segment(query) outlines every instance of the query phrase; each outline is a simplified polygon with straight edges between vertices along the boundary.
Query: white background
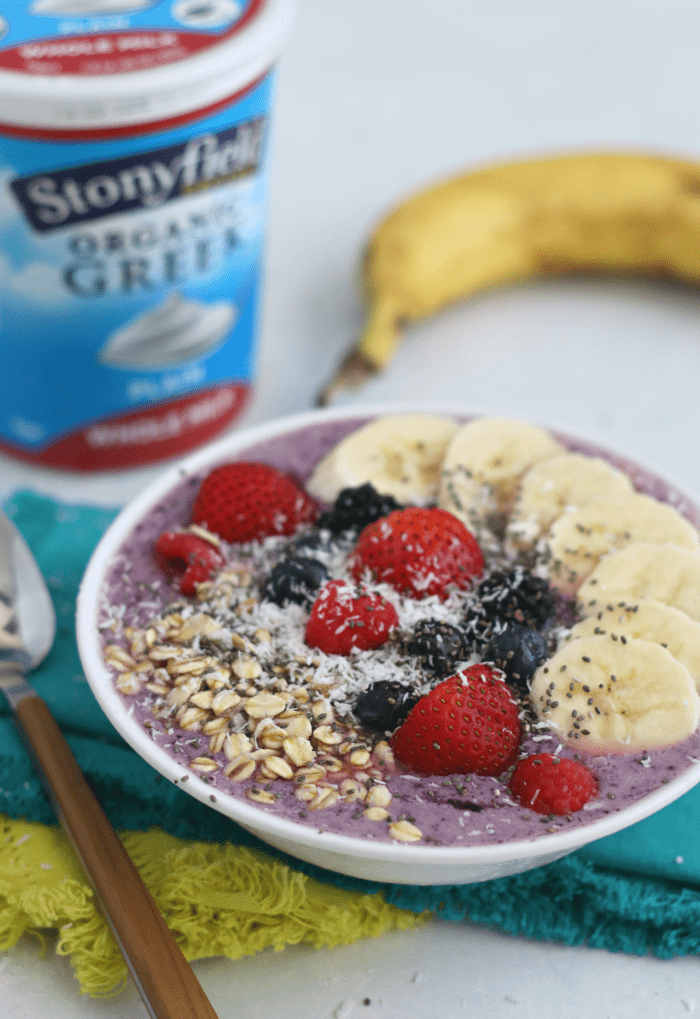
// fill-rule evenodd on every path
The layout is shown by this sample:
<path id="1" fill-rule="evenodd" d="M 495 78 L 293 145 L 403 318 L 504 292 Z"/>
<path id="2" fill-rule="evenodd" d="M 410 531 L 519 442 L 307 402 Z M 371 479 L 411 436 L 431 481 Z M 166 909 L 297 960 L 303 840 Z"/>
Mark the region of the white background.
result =
<path id="1" fill-rule="evenodd" d="M 280 66 L 276 111 L 271 217 L 258 391 L 245 420 L 251 423 L 308 408 L 358 331 L 363 315 L 356 285 L 361 248 L 378 217 L 409 191 L 481 163 L 565 150 L 627 147 L 700 158 L 700 6 L 693 0 L 432 0 L 298 0 L 298 15 Z M 439 400 L 526 417 L 596 438 L 653 464 L 692 494 L 700 494 L 698 380 L 700 376 L 700 291 L 635 282 L 556 281 L 490 292 L 412 329 L 390 370 L 344 401 Z M 298 948 L 234 963 L 216 960 L 197 964 L 196 970 L 222 1019 L 249 1014 L 343 1019 L 445 1016 L 527 1019 L 676 1019 L 700 1010 L 700 975 L 696 958 L 666 962 L 532 943 L 474 928 L 437 923 L 423 930 L 392 935 L 329 952 Z M 10 1019 L 29 1017 L 137 1019 L 145 1013 L 133 988 L 105 1003 L 82 997 L 66 962 L 26 940 L 0 958 L 0 1010 Z M 159 469 L 84 478 L 34 470 L 0 458 L 0 495 L 24 484 L 64 498 L 117 504 L 140 489 Z"/>

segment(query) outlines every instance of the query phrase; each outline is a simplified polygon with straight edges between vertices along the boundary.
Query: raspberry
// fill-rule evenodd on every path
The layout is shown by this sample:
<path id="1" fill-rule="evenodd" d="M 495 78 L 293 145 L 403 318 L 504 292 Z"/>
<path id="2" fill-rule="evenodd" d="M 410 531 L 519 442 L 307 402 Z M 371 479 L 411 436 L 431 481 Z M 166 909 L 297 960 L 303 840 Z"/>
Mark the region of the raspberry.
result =
<path id="1" fill-rule="evenodd" d="M 210 578 L 214 572 L 224 564 L 225 558 L 215 545 L 194 533 L 187 531 L 169 531 L 161 533 L 154 546 L 154 557 L 159 567 L 169 578 L 180 577 L 179 587 L 182 594 L 189 596 L 196 594 L 196 585 Z"/>
<path id="2" fill-rule="evenodd" d="M 540 814 L 564 815 L 578 811 L 598 793 L 598 783 L 592 772 L 582 763 L 565 758 L 558 758 L 550 754 L 544 753 L 530 756 L 518 763 L 511 778 L 509 788 L 515 799 L 525 807 Z"/>
<path id="3" fill-rule="evenodd" d="M 395 511 L 364 528 L 358 538 L 351 566 L 352 575 L 359 581 L 367 569 L 377 582 L 387 582 L 398 591 L 419 599 L 432 595 L 447 598 L 449 584 L 464 590 L 470 586 L 473 578 L 481 574 L 484 564 L 483 556 L 475 538 L 457 518 L 447 511 L 437 508 L 414 507 Z"/>
<path id="4" fill-rule="evenodd" d="M 418 774 L 446 775 L 460 773 L 494 776 L 498 775 L 514 762 L 520 741 L 520 725 L 517 706 L 511 692 L 500 674 L 486 665 L 474 665 L 439 684 L 419 701 L 403 724 L 392 736 L 391 745 L 397 758 Z"/>
<path id="5" fill-rule="evenodd" d="M 305 634 L 307 644 L 329 654 L 349 655 L 354 649 L 361 650 L 374 649 L 384 644 L 399 621 L 394 606 L 381 596 L 341 580 L 332 580 L 322 588 L 312 607 Z"/>
<path id="6" fill-rule="evenodd" d="M 251 462 L 239 462 L 224 465 L 213 470 L 202 482 L 192 511 L 192 522 L 203 525 L 229 542 L 244 542 L 263 538 L 272 535 L 292 534 L 300 524 L 313 521 L 318 514 L 318 507 L 297 485 L 290 476 L 266 464 Z"/>

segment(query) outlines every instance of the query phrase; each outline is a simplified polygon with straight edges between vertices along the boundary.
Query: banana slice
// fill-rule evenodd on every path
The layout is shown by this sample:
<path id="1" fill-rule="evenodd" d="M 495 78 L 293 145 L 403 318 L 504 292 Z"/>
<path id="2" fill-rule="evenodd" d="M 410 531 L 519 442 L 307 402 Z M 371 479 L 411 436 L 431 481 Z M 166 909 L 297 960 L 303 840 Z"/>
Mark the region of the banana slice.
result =
<path id="1" fill-rule="evenodd" d="M 654 642 L 666 648 L 674 658 L 687 668 L 693 679 L 696 688 L 700 693 L 700 624 L 678 609 L 651 598 L 641 598 L 627 604 L 606 606 L 594 614 L 582 620 L 571 629 L 566 641 L 594 635 L 609 635 L 613 640 L 635 638 Z"/>
<path id="2" fill-rule="evenodd" d="M 638 542 L 603 558 L 579 589 L 577 597 L 578 610 L 585 616 L 593 615 L 608 605 L 629 604 L 642 597 L 652 598 L 685 612 L 691 619 L 700 622 L 700 555 L 675 545 Z"/>
<path id="3" fill-rule="evenodd" d="M 689 671 L 659 644 L 631 637 L 625 643 L 613 640 L 608 634 L 577 638 L 560 648 L 534 675 L 531 688 L 531 698 L 538 716 L 557 732 L 562 742 L 594 755 L 614 753 L 637 753 L 676 744 L 688 737 L 696 728 L 700 719 L 700 699 Z"/>
<path id="4" fill-rule="evenodd" d="M 540 461 L 528 470 L 521 480 L 506 534 L 517 549 L 534 545 L 540 536 L 568 509 L 583 506 L 598 496 L 619 497 L 632 492 L 632 483 L 626 475 L 601 458 L 590 457 L 580 453 L 565 452 L 557 456 Z"/>
<path id="5" fill-rule="evenodd" d="M 562 451 L 563 447 L 542 429 L 524 422 L 487 416 L 470 422 L 457 431 L 448 447 L 443 464 L 437 505 L 451 512 L 478 533 L 491 513 L 508 511 L 514 499 L 520 479 L 533 464 Z"/>
<path id="6" fill-rule="evenodd" d="M 543 558 L 549 572 L 552 585 L 566 595 L 572 595 L 605 554 L 635 542 L 670 543 L 697 553 L 700 549 L 700 542 L 697 531 L 676 509 L 649 496 L 636 492 L 620 498 L 598 497 L 583 506 L 564 513 L 556 520 L 543 540 L 545 544 Z"/>
<path id="7" fill-rule="evenodd" d="M 318 464 L 307 486 L 308 492 L 322 501 L 332 503 L 342 489 L 370 482 L 380 494 L 391 495 L 401 503 L 424 505 L 436 499 L 441 465 L 449 442 L 457 430 L 458 424 L 448 417 L 417 413 L 413 414 L 383 416 L 361 427 L 342 440 Z"/>

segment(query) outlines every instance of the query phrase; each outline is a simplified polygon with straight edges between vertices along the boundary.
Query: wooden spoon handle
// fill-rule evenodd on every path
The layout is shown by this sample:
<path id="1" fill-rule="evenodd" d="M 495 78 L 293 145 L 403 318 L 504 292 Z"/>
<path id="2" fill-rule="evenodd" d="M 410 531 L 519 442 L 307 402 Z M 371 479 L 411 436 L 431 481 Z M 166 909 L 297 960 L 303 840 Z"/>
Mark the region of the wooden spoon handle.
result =
<path id="1" fill-rule="evenodd" d="M 99 903 L 151 1016 L 157 1019 L 217 1019 L 216 1014 L 112 826 L 89 787 L 68 745 L 44 701 L 37 694 L 22 698 L 13 708 L 19 728 L 56 811 L 97 894 Z"/>

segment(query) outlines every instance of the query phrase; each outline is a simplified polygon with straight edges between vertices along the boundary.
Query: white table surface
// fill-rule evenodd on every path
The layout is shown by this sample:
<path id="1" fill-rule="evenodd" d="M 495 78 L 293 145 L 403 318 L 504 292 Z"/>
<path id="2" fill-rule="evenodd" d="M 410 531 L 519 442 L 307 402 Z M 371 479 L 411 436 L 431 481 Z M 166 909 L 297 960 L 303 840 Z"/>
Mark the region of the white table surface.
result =
<path id="1" fill-rule="evenodd" d="M 298 16 L 280 67 L 276 113 L 270 237 L 257 395 L 244 420 L 250 424 L 308 408 L 360 326 L 362 312 L 355 286 L 359 251 L 374 222 L 396 199 L 430 181 L 479 163 L 564 149 L 633 147 L 700 157 L 698 41 L 700 13 L 696 0 L 589 0 L 584 5 L 556 0 L 352 0 L 298 0 Z M 689 492 L 700 496 L 700 417 L 696 392 L 700 369 L 700 292 L 636 282 L 543 282 L 483 295 L 411 330 L 391 369 L 344 402 L 442 400 L 551 423 L 613 445 L 661 469 Z M 540 944 L 462 925 L 438 924 L 326 952 L 300 947 L 235 963 L 213 959 L 195 967 L 221 1019 L 249 1014 L 338 1019 L 449 1016 L 526 1019 L 675 1019 L 700 1010 L 700 975 L 697 959 L 666 961 Z M 146 1014 L 132 986 L 114 1000 L 95 1001 L 81 995 L 66 961 L 26 939 L 0 958 L 0 1012 L 9 1019 L 137 1018 Z M 0 457 L 0 495 L 24 485 L 67 499 L 118 503 L 139 490 L 160 468 L 87 477 L 40 471 Z"/>

